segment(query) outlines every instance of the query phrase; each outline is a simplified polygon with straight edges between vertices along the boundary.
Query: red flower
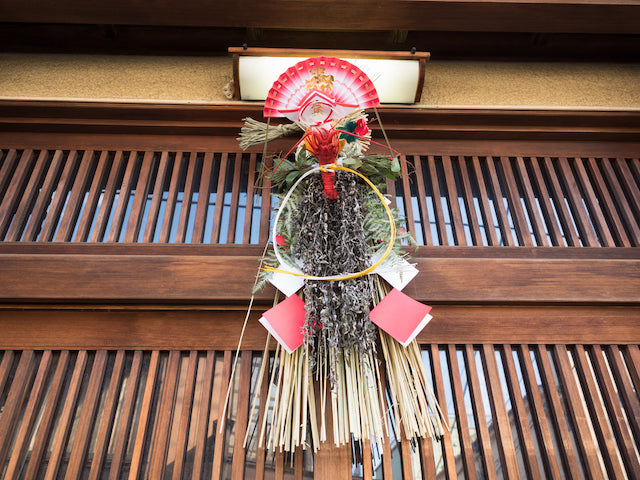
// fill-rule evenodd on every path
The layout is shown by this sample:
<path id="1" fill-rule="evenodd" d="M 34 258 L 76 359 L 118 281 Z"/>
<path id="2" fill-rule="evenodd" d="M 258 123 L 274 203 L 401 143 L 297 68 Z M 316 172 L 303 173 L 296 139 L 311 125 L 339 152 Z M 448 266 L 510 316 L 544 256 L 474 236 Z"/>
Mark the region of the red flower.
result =
<path id="1" fill-rule="evenodd" d="M 275 239 L 277 244 L 282 246 L 286 246 L 288 245 L 285 239 L 282 235 L 278 234 L 277 234 Z"/>
<path id="2" fill-rule="evenodd" d="M 360 137 L 368 135 L 370 132 L 370 130 L 367 125 L 366 121 L 362 118 L 361 118 L 357 120 L 357 124 L 354 133 Z"/>

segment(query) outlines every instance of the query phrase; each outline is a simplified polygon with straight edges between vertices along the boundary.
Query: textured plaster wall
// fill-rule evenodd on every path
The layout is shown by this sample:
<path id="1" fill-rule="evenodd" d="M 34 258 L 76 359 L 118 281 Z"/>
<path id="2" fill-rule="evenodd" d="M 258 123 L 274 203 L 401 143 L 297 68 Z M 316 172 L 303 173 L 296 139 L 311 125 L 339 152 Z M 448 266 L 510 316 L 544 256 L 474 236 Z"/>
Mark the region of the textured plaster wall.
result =
<path id="1" fill-rule="evenodd" d="M 229 102 L 222 91 L 232 77 L 231 58 L 111 56 L 16 54 L 0 54 L 0 99 L 30 99 L 186 103 L 222 103 Z M 432 107 L 498 107 L 640 109 L 640 64 L 534 63 L 432 61 L 428 63 L 421 105 Z"/>

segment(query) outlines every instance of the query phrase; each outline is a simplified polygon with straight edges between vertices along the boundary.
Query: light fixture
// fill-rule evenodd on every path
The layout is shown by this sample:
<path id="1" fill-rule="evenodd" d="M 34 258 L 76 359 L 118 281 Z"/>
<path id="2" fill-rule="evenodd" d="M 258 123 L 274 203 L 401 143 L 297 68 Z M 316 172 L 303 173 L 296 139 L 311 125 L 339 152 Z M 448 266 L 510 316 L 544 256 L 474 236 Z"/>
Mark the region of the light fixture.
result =
<path id="1" fill-rule="evenodd" d="M 374 82 L 381 104 L 410 104 L 419 102 L 424 84 L 425 65 L 430 56 L 429 52 L 400 52 L 341 50 L 320 50 L 230 47 L 229 52 L 233 58 L 234 99 L 253 101 L 264 101 L 272 85 L 285 70 L 305 58 L 321 56 L 341 58 L 359 67 Z"/>

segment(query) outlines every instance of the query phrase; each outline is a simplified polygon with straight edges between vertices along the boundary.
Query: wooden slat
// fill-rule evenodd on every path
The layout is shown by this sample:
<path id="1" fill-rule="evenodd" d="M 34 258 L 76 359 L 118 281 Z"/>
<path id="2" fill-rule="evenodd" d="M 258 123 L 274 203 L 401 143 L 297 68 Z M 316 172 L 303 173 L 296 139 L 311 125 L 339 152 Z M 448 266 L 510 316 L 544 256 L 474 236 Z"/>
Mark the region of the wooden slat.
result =
<path id="1" fill-rule="evenodd" d="M 181 208 L 178 220 L 175 243 L 181 244 L 185 243 L 191 209 L 192 198 L 195 186 L 195 181 L 196 171 L 198 167 L 197 152 L 191 152 L 188 160 L 184 187 Z"/>
<path id="2" fill-rule="evenodd" d="M 462 192 L 464 199 L 466 210 L 466 215 L 473 245 L 478 246 L 482 246 L 484 243 L 480 230 L 476 207 L 474 200 L 474 196 L 468 167 L 468 163 L 466 158 L 461 157 L 458 161 L 460 176 L 462 187 Z"/>
<path id="3" fill-rule="evenodd" d="M 574 158 L 573 163 L 577 178 L 584 193 L 585 200 L 589 209 L 589 220 L 595 228 L 601 245 L 605 247 L 612 247 L 616 246 L 608 225 L 598 200 L 596 196 L 591 182 L 588 176 L 584 165 L 584 161 L 580 158 Z"/>
<path id="4" fill-rule="evenodd" d="M 46 405 L 40 421 L 26 469 L 24 478 L 36 478 L 45 451 L 50 439 L 50 433 L 56 419 L 55 413 L 58 407 L 59 400 L 64 387 L 64 381 L 67 374 L 67 367 L 69 363 L 69 351 L 62 351 L 59 356 L 55 372 L 51 382 L 51 387 L 46 398 Z"/>
<path id="5" fill-rule="evenodd" d="M 362 440 L 362 456 L 363 480 L 373 480 L 373 472 L 372 457 L 371 444 L 370 440 Z M 424 458 L 421 460 L 423 473 L 433 462 L 433 454 L 431 451 L 431 464 L 428 463 L 428 458 Z M 421 449 L 421 454 L 424 450 L 426 455 L 428 455 L 424 449 L 429 447 L 426 445 L 422 448 L 423 444 L 424 444 L 428 441 L 430 442 L 431 439 L 420 439 Z"/>
<path id="6" fill-rule="evenodd" d="M 198 193 L 198 199 L 195 216 L 194 227 L 191 243 L 202 243 L 204 239 L 204 232 L 206 223 L 210 192 L 214 160 L 213 153 L 206 153 L 203 160 L 203 164 Z"/>
<path id="7" fill-rule="evenodd" d="M 0 198 L 4 198 L 5 194 L 5 191 L 9 185 L 13 176 L 13 172 L 17 159 L 19 158 L 15 149 L 10 149 L 7 153 L 0 169 Z"/>
<path id="8" fill-rule="evenodd" d="M 260 388 L 259 399 L 258 419 L 263 419 L 268 406 L 269 382 L 269 376 L 266 371 L 263 377 L 262 384 L 258 387 Z M 260 444 L 260 442 L 256 441 L 256 469 L 255 480 L 263 480 L 265 476 L 265 467 L 266 455 L 264 443 Z M 259 434 L 259 426 L 257 426 L 255 431 L 254 436 Z M 268 356 L 264 361 L 269 362 Z"/>
<path id="9" fill-rule="evenodd" d="M 236 152 L 234 162 L 234 170 L 232 187 L 231 192 L 231 199 L 229 215 L 229 222 L 226 243 L 233 244 L 235 239 L 235 234 L 238 212 L 240 186 L 242 163 L 242 154 Z"/>
<path id="10" fill-rule="evenodd" d="M 575 369 L 583 386 L 583 397 L 592 419 L 592 423 L 595 435 L 599 444 L 599 450 L 602 456 L 607 473 L 608 478 L 624 478 L 623 468 L 619 460 L 617 455 L 615 442 L 610 432 L 608 424 L 606 420 L 607 416 L 598 395 L 598 386 L 590 371 L 590 367 L 583 345 L 576 345 L 574 349 L 574 357 Z M 594 365 L 594 371 L 598 371 L 597 367 L 598 359 L 592 357 L 592 362 Z M 600 378 L 598 383 L 601 384 Z"/>
<path id="11" fill-rule="evenodd" d="M 158 221 L 159 213 L 163 198 L 165 181 L 169 172 L 169 166 L 170 162 L 168 156 L 168 152 L 164 150 L 161 154 L 153 192 L 146 225 L 143 236 L 143 243 L 152 243 L 157 229 L 158 229 Z"/>
<path id="12" fill-rule="evenodd" d="M 478 190 L 480 210 L 482 215 L 483 221 L 488 243 L 491 246 L 497 246 L 500 244 L 495 230 L 494 221 L 490 206 L 484 176 L 481 167 L 479 159 L 477 156 L 472 156 L 471 163 Z"/>
<path id="13" fill-rule="evenodd" d="M 82 383 L 88 359 L 88 354 L 84 349 L 78 352 L 70 383 L 67 391 L 62 411 L 59 418 L 55 435 L 51 444 L 52 448 L 45 475 L 45 480 L 52 480 L 57 478 L 63 458 L 75 414 L 76 406 Z"/>
<path id="14" fill-rule="evenodd" d="M 294 454 L 293 464 L 294 470 L 294 480 L 303 480 L 304 470 L 304 462 L 303 449 L 300 447 L 296 447 Z"/>
<path id="15" fill-rule="evenodd" d="M 91 242 L 103 242 L 108 222 L 115 198 L 116 192 L 121 182 L 121 176 L 126 162 L 122 151 L 116 151 L 112 162 L 105 189 L 103 194 L 100 208 L 96 218 L 94 229 L 91 236 Z"/>
<path id="16" fill-rule="evenodd" d="M 406 438 L 406 436 L 403 424 L 402 425 L 402 421 L 398 426 L 398 445 L 400 452 L 400 456 L 402 472 L 402 478 L 413 478 L 417 476 L 413 471 L 411 455 L 411 446 Z"/>
<path id="17" fill-rule="evenodd" d="M 495 352 L 493 345 L 487 344 L 482 344 L 481 349 L 481 355 L 486 381 L 487 389 L 499 455 L 503 474 L 505 478 L 520 478 L 517 459 L 508 415 L 502 390 L 496 361 Z"/>
<path id="18" fill-rule="evenodd" d="M 632 432 L 635 437 L 636 442 L 640 442 L 640 401 L 636 395 L 630 375 L 627 374 L 627 370 L 620 350 L 617 345 L 611 345 L 606 347 L 610 367 L 620 392 L 621 400 L 626 411 L 626 415 Z"/>
<path id="19" fill-rule="evenodd" d="M 625 347 L 624 352 L 630 377 L 636 391 L 640 391 L 640 348 L 636 345 L 630 345 Z"/>
<path id="20" fill-rule="evenodd" d="M 158 351 L 154 349 L 151 356 L 142 403 L 140 407 L 140 414 L 134 440 L 133 451 L 130 466 L 129 475 L 129 479 L 133 480 L 139 478 L 144 478 L 144 472 L 142 471 L 143 463 L 143 458 L 148 431 L 151 426 L 151 417 L 153 402 L 154 392 L 156 388 L 156 383 L 159 371 L 160 355 Z"/>
<path id="21" fill-rule="evenodd" d="M 30 350 L 25 350 L 21 355 L 8 393 L 0 417 L 0 465 L 4 465 L 12 442 L 19 414 L 24 400 L 27 395 L 28 390 L 31 379 L 35 361 L 34 352 Z"/>
<path id="22" fill-rule="evenodd" d="M 52 362 L 52 352 L 48 350 L 43 353 L 38 366 L 38 370 L 33 385 L 30 390 L 29 399 L 14 443 L 6 470 L 3 477 L 8 480 L 18 478 L 26 450 L 32 433 L 32 429 L 37 419 L 40 404 L 46 388 L 47 380 Z"/>
<path id="23" fill-rule="evenodd" d="M 446 193 L 449 207 L 450 217 L 456 246 L 457 245 L 466 245 L 466 240 L 458 198 L 458 194 L 452 165 L 452 159 L 448 156 L 443 156 L 442 161 L 445 179 L 446 189 Z"/>
<path id="24" fill-rule="evenodd" d="M 188 441 L 191 417 L 194 404 L 194 397 L 198 359 L 198 351 L 191 351 L 189 355 L 185 383 L 179 427 L 176 443 L 176 452 L 175 459 L 173 463 L 173 469 L 172 480 L 181 480 L 185 468 L 185 463 L 187 455 Z"/>
<path id="25" fill-rule="evenodd" d="M 507 200 L 512 213 L 512 217 L 518 240 L 518 245 L 533 246 L 530 232 L 521 202 L 521 198 L 511 164 L 511 160 L 503 156 L 500 160 L 500 165 L 502 169 L 503 177 L 507 195 Z"/>
<path id="26" fill-rule="evenodd" d="M 508 215 L 504 205 L 502 192 L 496 169 L 496 159 L 488 156 L 485 160 L 486 169 L 489 177 L 484 180 L 490 185 L 490 190 L 493 200 L 493 204 L 501 234 L 502 244 L 506 246 L 511 246 L 515 244 L 511 231 Z"/>
<path id="27" fill-rule="evenodd" d="M 138 153 L 135 151 L 131 151 L 126 162 L 126 167 L 119 191 L 118 199 L 112 219 L 109 231 L 107 237 L 107 242 L 117 242 L 121 234 L 123 224 L 127 211 L 128 204 L 138 160 Z"/>
<path id="28" fill-rule="evenodd" d="M 420 210 L 420 217 L 422 221 L 422 225 L 424 244 L 429 246 L 433 245 L 430 222 L 430 219 L 426 202 L 426 195 L 425 182 L 423 174 L 422 160 L 420 156 L 415 156 L 414 161 L 418 194 L 418 203 Z"/>
<path id="29" fill-rule="evenodd" d="M 520 388 L 518 376 L 515 367 L 511 345 L 505 344 L 503 347 L 503 362 L 505 375 L 513 412 L 513 417 L 520 442 L 521 449 L 521 453 L 526 473 L 528 478 L 538 479 L 542 478 L 539 469 L 537 461 L 537 454 L 530 431 L 526 408 L 523 399 L 523 393 Z"/>
<path id="30" fill-rule="evenodd" d="M 618 395 L 621 389 L 615 386 L 612 380 L 603 355 L 602 348 L 598 345 L 590 346 L 591 360 L 609 419 L 628 477 L 629 478 L 640 478 L 640 463 L 634 449 L 634 440 L 627 426 Z M 620 477 L 616 471 L 615 478 L 622 478 L 620 473 Z M 576 349 L 579 351 L 582 347 L 577 345 Z M 615 455 L 615 449 L 613 449 L 610 454 Z M 604 418 L 604 412 L 602 412 L 603 417 L 598 416 L 597 418 Z M 615 462 L 618 460 L 616 455 Z"/>
<path id="31" fill-rule="evenodd" d="M 180 187 L 181 175 L 186 171 L 187 165 L 186 156 L 185 158 L 183 152 L 177 152 L 175 156 L 169 189 L 163 218 L 161 226 L 160 225 L 161 231 L 159 241 L 161 243 L 169 243 L 176 208 L 178 191 Z"/>
<path id="32" fill-rule="evenodd" d="M 103 411 L 93 453 L 89 475 L 89 480 L 99 480 L 102 476 L 105 465 L 105 459 L 114 424 L 115 417 L 122 386 L 122 382 L 125 360 L 125 354 L 124 350 L 117 350 L 109 384 L 104 404 Z"/>
<path id="33" fill-rule="evenodd" d="M 81 413 L 75 433 L 70 457 L 66 472 L 65 478 L 70 480 L 80 478 L 85 467 L 85 462 L 95 425 L 97 421 L 96 415 L 98 411 L 102 389 L 102 385 L 107 365 L 108 357 L 108 351 L 101 350 L 96 352 L 88 384 L 86 393 L 83 400 Z"/>
<path id="34" fill-rule="evenodd" d="M 228 408 L 225 416 L 223 413 L 227 391 L 227 387 L 230 377 L 232 358 L 232 352 L 228 349 L 224 354 L 224 358 L 221 376 L 221 387 L 218 393 L 219 397 L 218 401 L 217 424 L 215 422 L 215 441 L 212 464 L 212 480 L 219 480 L 221 477 L 223 462 L 223 457 L 226 435 L 226 423 L 228 412 Z"/>
<path id="35" fill-rule="evenodd" d="M 5 350 L 2 357 L 2 361 L 0 364 L 0 392 L 3 392 L 9 378 L 14 360 L 15 354 L 12 350 Z"/>
<path id="36" fill-rule="evenodd" d="M 249 165 L 247 174 L 248 178 L 245 213 L 242 244 L 249 244 L 251 236 L 253 212 L 253 207 L 255 191 L 256 171 L 256 153 L 250 154 Z"/>
<path id="37" fill-rule="evenodd" d="M 150 461 L 148 478 L 164 478 L 165 469 L 172 425 L 175 401 L 179 378 L 181 356 L 180 351 L 172 350 L 169 354 L 167 366 L 162 379 L 163 389 L 158 408 L 158 412 L 150 429 L 154 430 L 154 439 L 153 446 L 150 451 Z"/>
<path id="38" fill-rule="evenodd" d="M 252 360 L 252 351 L 243 351 L 240 360 L 241 363 L 239 373 L 241 379 L 238 394 L 237 408 L 235 421 L 234 440 L 231 478 L 244 478 L 245 470 L 245 461 L 246 451 L 243 445 L 247 426 L 250 395 Z M 301 463 L 302 458 L 298 459 Z"/>
<path id="39" fill-rule="evenodd" d="M 604 478 L 598 460 L 597 449 L 589 428 L 587 412 L 584 409 L 578 390 L 570 362 L 567 349 L 564 345 L 556 345 L 553 349 L 553 353 L 556 364 L 558 376 L 562 384 L 564 395 L 568 406 L 568 410 L 574 429 L 576 442 L 578 446 L 587 478 L 593 479 Z"/>
<path id="40" fill-rule="evenodd" d="M 537 245 L 546 247 L 550 246 L 540 213 L 536 200 L 535 194 L 522 156 L 518 156 L 515 160 L 515 164 L 523 191 L 524 200 L 529 213 L 529 217 L 533 230 Z"/>
<path id="41" fill-rule="evenodd" d="M 42 150 L 39 154 L 21 200 L 16 210 L 13 220 L 6 237 L 4 241 L 19 241 L 31 213 L 31 209 L 35 202 L 39 192 L 39 188 L 48 166 L 48 160 L 49 154 L 47 150 Z"/>
<path id="42" fill-rule="evenodd" d="M 598 240 L 590 219 L 590 213 L 585 209 L 577 182 L 566 157 L 562 157 L 557 160 L 559 165 L 566 191 L 567 198 L 572 210 L 576 225 L 580 234 L 583 246 L 599 246 Z"/>
<path id="43" fill-rule="evenodd" d="M 529 400 L 533 421 L 533 425 L 537 435 L 538 441 L 538 445 L 547 478 L 558 480 L 562 478 L 556 458 L 555 450 L 546 416 L 544 405 L 537 381 L 530 355 L 529 345 L 524 344 L 519 347 L 519 352 L 520 363 L 526 387 L 526 393 Z"/>
<path id="44" fill-rule="evenodd" d="M 207 433 L 211 408 L 211 399 L 214 373 L 215 355 L 214 351 L 208 350 L 206 356 L 199 397 L 197 423 L 195 426 L 196 431 L 194 460 L 192 474 L 192 478 L 202 478 L 205 465 L 205 452 L 207 441 Z"/>
<path id="45" fill-rule="evenodd" d="M 89 193 L 86 201 L 75 238 L 73 240 L 76 242 L 84 242 L 88 241 L 90 231 L 94 218 L 102 190 L 102 185 L 107 177 L 109 169 L 109 152 L 105 150 L 100 153 L 96 169 L 89 189 Z"/>
<path id="46" fill-rule="evenodd" d="M 633 212 L 621 185 L 613 169 L 612 162 L 610 159 L 603 159 L 601 165 L 605 175 L 606 180 L 615 199 L 615 203 L 629 235 L 630 242 L 634 246 L 640 245 L 640 228 L 638 225 L 637 220 Z"/>
<path id="47" fill-rule="evenodd" d="M 427 165 L 434 209 L 434 215 L 438 233 L 439 245 L 449 245 L 449 243 L 445 223 L 438 177 L 435 162 L 435 158 L 432 156 L 427 156 Z"/>
<path id="48" fill-rule="evenodd" d="M 152 176 L 154 163 L 154 152 L 148 151 L 144 154 L 133 201 L 125 232 L 124 241 L 129 243 L 136 242 L 138 238 L 146 204 Z"/>
<path id="49" fill-rule="evenodd" d="M 263 177 L 261 191 L 261 207 L 259 237 L 259 244 L 265 244 L 270 234 L 269 227 L 269 223 L 271 211 L 271 175 L 267 175 Z M 262 172 L 270 171 L 273 166 L 273 160 L 270 158 L 265 159 L 262 157 Z"/>
<path id="50" fill-rule="evenodd" d="M 389 409 L 384 415 L 383 420 L 386 424 L 383 433 L 381 457 L 382 463 L 381 467 L 383 478 L 392 478 L 393 472 L 393 466 L 391 448 L 391 440 L 392 426 L 394 411 L 393 409 Z M 386 365 L 382 362 L 379 366 L 381 383 L 380 381 L 380 387 L 381 391 L 386 391 L 387 383 Z M 328 431 L 332 432 L 332 422 L 327 417 Z M 319 406 L 320 402 L 317 402 L 317 410 L 320 411 Z M 331 434 L 327 433 L 327 438 L 331 439 Z"/>
<path id="51" fill-rule="evenodd" d="M 408 231 L 415 239 L 416 234 L 412 200 L 411 189 L 409 181 L 410 177 L 408 169 L 407 160 L 406 156 L 401 155 L 399 161 L 401 169 L 401 178 L 403 190 L 403 196 L 405 215 Z"/>
<path id="52" fill-rule="evenodd" d="M 54 241 L 60 241 L 67 242 L 71 240 L 73 235 L 75 225 L 85 197 L 86 189 L 93 164 L 94 151 L 86 150 L 82 157 L 77 172 L 74 177 L 73 182 L 65 209 L 59 224 L 57 232 Z"/>
<path id="53" fill-rule="evenodd" d="M 473 344 L 466 343 L 464 347 L 464 355 L 466 371 L 470 397 L 475 418 L 481 462 L 487 479 L 492 480 L 497 479 L 496 467 L 493 460 L 492 445 L 487 423 L 483 400 L 474 353 Z"/>
<path id="54" fill-rule="evenodd" d="M 540 205 L 551 240 L 552 246 L 565 246 L 566 243 L 559 225 L 557 221 L 555 212 L 550 200 L 551 196 L 547 188 L 540 164 L 540 159 L 531 157 L 530 161 L 531 169 L 533 173 L 533 179 L 537 193 L 536 197 L 540 203 Z"/>
<path id="55" fill-rule="evenodd" d="M 617 157 L 614 161 L 615 167 L 619 175 L 620 181 L 629 200 L 630 206 L 636 220 L 636 225 L 640 214 L 640 191 L 636 182 L 639 181 L 631 171 L 625 160 L 625 159 Z"/>
<path id="56" fill-rule="evenodd" d="M 472 441 L 470 435 L 470 430 L 465 407 L 464 394 L 461 380 L 456 348 L 455 344 L 447 344 L 447 354 L 449 366 L 449 374 L 451 382 L 455 413 L 458 427 L 458 435 L 460 439 L 462 463 L 463 463 L 465 478 L 472 480 L 477 478 Z"/>
<path id="57" fill-rule="evenodd" d="M 9 228 L 14 215 L 14 211 L 18 206 L 24 190 L 31 174 L 34 154 L 33 150 L 25 150 L 20 157 L 17 166 L 6 191 L 5 195 L 0 204 L 0 239 L 4 238 Z"/>
<path id="58" fill-rule="evenodd" d="M 436 396 L 444 417 L 448 421 L 449 417 L 446 406 L 447 404 L 445 394 L 442 371 L 439 354 L 439 348 L 437 344 L 431 344 L 429 347 L 431 359 L 432 373 L 434 384 L 434 392 Z M 457 479 L 455 455 L 453 449 L 451 432 L 447 431 L 442 437 L 441 440 L 444 468 L 445 475 L 448 480 Z"/>
<path id="59" fill-rule="evenodd" d="M 545 175 L 548 180 L 551 190 L 550 192 L 553 200 L 556 213 L 563 230 L 565 239 L 568 246 L 580 246 L 580 240 L 577 232 L 573 224 L 572 216 L 567 207 L 562 189 L 554 167 L 554 161 L 549 157 L 544 157 L 543 164 L 545 171 Z"/>
<path id="60" fill-rule="evenodd" d="M 227 168 L 228 164 L 228 153 L 223 153 L 220 160 L 218 176 L 218 180 L 216 188 L 215 205 L 214 209 L 212 235 L 211 233 L 210 243 L 219 243 L 222 218 L 222 214 L 224 203 Z"/>

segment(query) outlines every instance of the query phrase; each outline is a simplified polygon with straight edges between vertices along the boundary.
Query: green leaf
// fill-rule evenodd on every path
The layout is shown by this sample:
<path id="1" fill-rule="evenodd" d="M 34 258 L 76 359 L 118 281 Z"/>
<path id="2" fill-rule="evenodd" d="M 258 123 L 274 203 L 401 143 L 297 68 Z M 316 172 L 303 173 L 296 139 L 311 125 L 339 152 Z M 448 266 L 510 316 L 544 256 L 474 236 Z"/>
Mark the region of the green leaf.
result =
<path id="1" fill-rule="evenodd" d="M 297 170 L 290 172 L 286 177 L 286 184 L 289 186 L 293 184 L 296 180 L 300 174 L 301 173 Z"/>
<path id="2" fill-rule="evenodd" d="M 400 165 L 398 160 L 397 157 L 394 157 L 391 163 L 391 171 L 395 173 L 401 172 L 400 171 Z"/>

